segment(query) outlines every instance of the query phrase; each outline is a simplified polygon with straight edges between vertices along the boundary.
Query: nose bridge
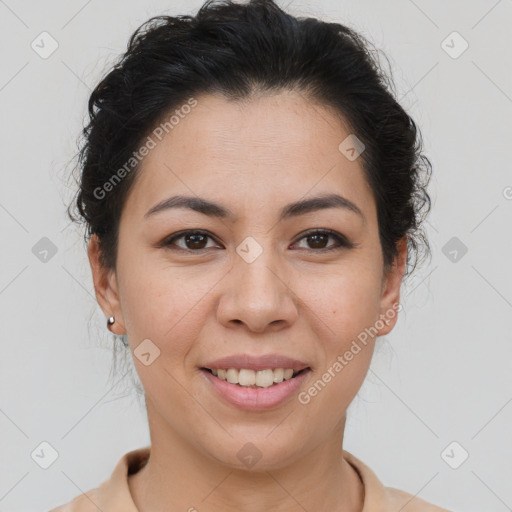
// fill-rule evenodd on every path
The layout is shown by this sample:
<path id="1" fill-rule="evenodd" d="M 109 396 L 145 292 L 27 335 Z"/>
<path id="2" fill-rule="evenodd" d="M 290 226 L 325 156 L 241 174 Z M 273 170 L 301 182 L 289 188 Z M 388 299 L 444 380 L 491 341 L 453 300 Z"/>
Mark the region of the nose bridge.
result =
<path id="1" fill-rule="evenodd" d="M 243 323 L 252 330 L 261 331 L 271 324 L 291 323 L 295 320 L 297 313 L 291 292 L 287 286 L 282 271 L 283 265 L 279 265 L 278 256 L 273 253 L 270 242 L 264 246 L 253 239 L 246 239 L 238 246 L 228 281 L 228 288 L 223 295 L 219 307 L 219 319 L 224 323 Z"/>
<path id="2" fill-rule="evenodd" d="M 237 270 L 236 271 L 237 278 L 236 285 L 236 295 L 243 299 L 247 305 L 254 304 L 254 306 L 270 308 L 276 300 L 281 288 L 283 284 L 276 275 L 277 271 L 271 271 L 273 259 L 270 253 L 270 249 L 253 261 L 249 263 L 241 258 L 236 263 Z"/>

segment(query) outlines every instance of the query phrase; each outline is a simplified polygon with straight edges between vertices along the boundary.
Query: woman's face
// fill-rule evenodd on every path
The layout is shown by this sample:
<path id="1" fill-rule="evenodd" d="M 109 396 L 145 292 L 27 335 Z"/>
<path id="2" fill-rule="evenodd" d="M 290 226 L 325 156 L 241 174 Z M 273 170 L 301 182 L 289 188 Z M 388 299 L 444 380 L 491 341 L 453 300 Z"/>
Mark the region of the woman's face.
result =
<path id="1" fill-rule="evenodd" d="M 166 134 L 147 155 L 124 206 L 120 223 L 116 273 L 99 268 L 96 240 L 91 241 L 89 253 L 98 299 L 106 316 L 115 315 L 114 331 L 127 336 L 145 393 L 153 445 L 173 439 L 210 460 L 236 467 L 247 465 L 243 456 L 256 454 L 257 468 L 277 468 L 342 438 L 346 410 L 365 378 L 374 347 L 374 336 L 388 333 L 395 324 L 406 245 L 401 245 L 401 263 L 384 276 L 375 202 L 362 170 L 361 160 L 345 150 L 351 139 L 338 148 L 350 134 L 330 109 L 307 102 L 297 92 L 257 97 L 242 104 L 214 95 L 197 97 L 197 105 Z M 220 368 L 271 369 L 279 367 L 309 367 L 300 376 L 272 387 L 245 388 L 222 381 L 204 369 Z M 179 195 L 219 205 L 199 211 L 185 206 L 163 208 L 147 214 L 157 204 Z M 343 197 L 328 207 L 287 208 L 290 204 L 331 195 Z M 232 356 L 248 356 L 248 360 L 228 363 L 214 361 Z M 202 230 L 193 237 L 183 233 L 171 242 L 171 235 L 190 230 Z M 289 357 L 305 364 L 284 363 L 273 356 Z M 342 238 L 327 234 L 308 235 L 315 230 L 330 230 Z M 263 380 L 276 374 L 262 373 Z"/>

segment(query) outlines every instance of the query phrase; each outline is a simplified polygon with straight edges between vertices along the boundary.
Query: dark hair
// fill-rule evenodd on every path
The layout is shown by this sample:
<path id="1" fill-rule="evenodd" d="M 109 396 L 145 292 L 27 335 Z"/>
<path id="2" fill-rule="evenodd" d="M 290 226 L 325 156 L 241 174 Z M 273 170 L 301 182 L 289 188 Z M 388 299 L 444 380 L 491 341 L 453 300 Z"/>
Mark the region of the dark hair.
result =
<path id="1" fill-rule="evenodd" d="M 195 16 L 156 16 L 143 23 L 131 36 L 126 52 L 94 89 L 88 102 L 89 122 L 82 132 L 83 141 L 79 154 L 79 189 L 74 203 L 87 226 L 86 239 L 96 233 L 100 240 L 102 263 L 107 268 L 116 268 L 118 230 L 123 205 L 140 167 L 138 163 L 110 188 L 106 197 L 98 198 L 98 192 L 130 160 L 140 145 L 169 112 L 184 104 L 193 96 L 210 93 L 220 93 L 231 100 L 245 100 L 258 93 L 292 90 L 302 93 L 310 101 L 331 107 L 346 120 L 352 132 L 366 147 L 360 157 L 365 174 L 375 197 L 384 263 L 387 268 L 397 254 L 397 242 L 407 235 L 408 253 L 406 276 L 415 268 L 422 250 L 430 254 L 428 241 L 422 229 L 422 222 L 430 210 L 430 198 L 426 190 L 431 175 L 431 163 L 423 153 L 421 136 L 414 122 L 394 98 L 392 79 L 383 72 L 370 42 L 345 25 L 308 18 L 297 18 L 285 12 L 271 0 L 253 0 L 240 5 L 229 0 L 207 0 Z M 73 222 L 78 220 L 68 207 L 68 213 Z"/>

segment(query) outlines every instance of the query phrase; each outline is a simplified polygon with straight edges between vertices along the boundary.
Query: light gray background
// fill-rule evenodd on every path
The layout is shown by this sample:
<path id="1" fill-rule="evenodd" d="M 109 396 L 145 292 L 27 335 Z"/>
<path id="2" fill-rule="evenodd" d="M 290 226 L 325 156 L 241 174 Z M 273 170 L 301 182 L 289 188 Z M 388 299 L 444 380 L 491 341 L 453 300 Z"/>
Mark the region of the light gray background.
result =
<path id="1" fill-rule="evenodd" d="M 426 150 L 435 170 L 430 190 L 434 203 L 428 226 L 434 256 L 403 290 L 404 310 L 393 333 L 380 340 L 367 380 L 350 408 L 344 447 L 369 465 L 386 485 L 400 488 L 455 511 L 512 511 L 512 383 L 511 376 L 512 250 L 510 238 L 512 220 L 511 125 L 512 103 L 512 1 L 379 0 L 281 1 L 295 15 L 309 15 L 345 23 L 366 35 L 390 57 L 400 100 L 422 129 Z M 2 64 L 0 68 L 1 158 L 0 217 L 2 238 L 0 289 L 2 356 L 0 360 L 0 511 L 44 511 L 98 485 L 107 478 L 123 453 L 149 443 L 145 414 L 127 380 L 115 386 L 120 376 L 110 376 L 112 343 L 95 300 L 86 254 L 80 235 L 64 214 L 73 192 L 66 182 L 90 91 L 124 47 L 134 29 L 153 14 L 194 14 L 201 1 L 46 1 L 0 0 L 0 32 Z M 60 46 L 48 59 L 42 59 L 30 46 L 42 31 L 48 31 Z M 58 451 L 58 459 L 45 471 L 30 456 L 45 440 Z M 451 58 L 441 44 L 455 30 L 470 44 L 459 58 Z M 470 456 L 458 469 L 451 469 L 440 454 L 454 440 L 462 447 L 450 453 L 454 461 L 464 448 Z M 57 253 L 43 263 L 31 250 L 45 236 L 57 246 Z M 442 251 L 453 236 L 468 247 L 468 252 L 454 263 Z M 460 49 L 460 41 L 444 43 Z"/>

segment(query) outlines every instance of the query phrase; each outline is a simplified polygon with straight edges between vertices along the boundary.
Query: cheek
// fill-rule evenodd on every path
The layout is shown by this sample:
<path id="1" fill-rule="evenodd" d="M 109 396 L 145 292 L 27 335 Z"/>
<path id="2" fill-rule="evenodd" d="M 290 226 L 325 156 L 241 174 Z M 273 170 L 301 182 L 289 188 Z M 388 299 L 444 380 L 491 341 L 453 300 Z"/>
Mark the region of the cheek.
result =
<path id="1" fill-rule="evenodd" d="M 134 349 L 143 339 L 149 339 L 156 344 L 165 360 L 174 359 L 182 361 L 200 335 L 201 326 L 208 312 L 208 294 L 218 277 L 210 275 L 203 278 L 195 277 L 184 269 L 158 267 L 154 263 L 150 265 L 140 265 L 136 268 L 126 265 L 120 275 L 120 294 L 125 322 L 131 345 Z"/>
<path id="2" fill-rule="evenodd" d="M 310 380 L 304 392 L 297 399 L 304 408 L 303 413 L 313 421 L 321 416 L 327 425 L 335 424 L 342 420 L 347 408 L 354 398 L 362 385 L 371 362 L 375 340 L 371 329 L 378 317 L 379 308 L 378 288 L 372 279 L 365 281 L 357 276 L 334 280 L 328 288 L 315 287 L 309 289 L 309 298 L 312 311 L 311 318 L 320 318 L 317 335 L 319 351 L 322 355 L 314 379 Z"/>
<path id="3" fill-rule="evenodd" d="M 380 304 L 379 295 L 379 285 L 376 277 L 369 273 L 365 274 L 355 270 L 340 276 L 332 275 L 326 280 L 310 281 L 305 292 L 308 305 L 315 315 L 322 320 L 325 328 L 323 339 L 328 339 L 333 347 L 339 349 L 365 329 L 373 325 L 378 317 Z"/>

